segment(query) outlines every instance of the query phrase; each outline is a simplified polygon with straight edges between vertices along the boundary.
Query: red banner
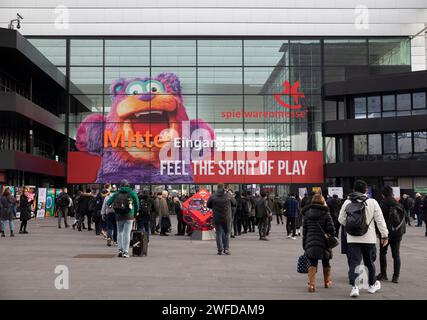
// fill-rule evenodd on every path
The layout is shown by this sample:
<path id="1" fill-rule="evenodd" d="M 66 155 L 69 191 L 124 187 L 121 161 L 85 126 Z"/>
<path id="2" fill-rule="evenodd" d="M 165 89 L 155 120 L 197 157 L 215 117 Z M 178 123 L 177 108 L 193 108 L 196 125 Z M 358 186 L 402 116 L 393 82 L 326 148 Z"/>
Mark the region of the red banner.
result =
<path id="1" fill-rule="evenodd" d="M 150 169 L 160 177 L 169 177 L 172 183 L 181 183 L 180 178 L 184 184 L 189 182 L 214 184 L 219 182 L 228 183 L 261 183 L 265 184 L 272 183 L 323 183 L 323 152 L 313 151 L 293 151 L 289 152 L 279 151 L 269 152 L 217 152 L 212 160 L 200 160 L 189 163 L 182 161 L 161 161 L 160 166 Z M 106 175 L 102 172 L 101 157 L 90 155 L 85 152 L 68 152 L 68 184 L 78 183 L 111 182 L 117 183 L 121 181 L 103 181 L 102 177 Z M 145 181 L 129 181 L 133 183 L 155 183 L 155 181 Z M 141 170 L 146 170 L 145 166 L 141 165 Z M 117 179 L 122 176 L 119 172 Z M 112 164 L 108 164 L 110 169 Z"/>

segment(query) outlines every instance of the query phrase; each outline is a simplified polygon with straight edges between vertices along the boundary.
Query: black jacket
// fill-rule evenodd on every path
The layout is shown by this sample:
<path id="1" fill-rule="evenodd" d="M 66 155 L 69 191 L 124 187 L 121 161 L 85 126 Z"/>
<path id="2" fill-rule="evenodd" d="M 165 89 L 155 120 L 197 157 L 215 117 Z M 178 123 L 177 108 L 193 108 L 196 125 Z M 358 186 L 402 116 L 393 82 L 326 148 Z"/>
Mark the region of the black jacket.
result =
<path id="1" fill-rule="evenodd" d="M 331 215 L 334 219 L 338 219 L 339 214 L 342 204 L 342 203 L 340 199 L 332 198 L 327 201 L 327 204 Z"/>
<path id="2" fill-rule="evenodd" d="M 24 194 L 20 196 L 19 208 L 20 216 L 20 221 L 26 221 L 31 219 L 31 205 L 33 202 L 34 201 L 29 201 L 28 197 Z"/>
<path id="3" fill-rule="evenodd" d="M 233 201 L 235 204 L 235 199 L 230 196 L 224 189 L 218 189 L 215 193 L 211 195 L 207 202 L 207 207 L 213 210 L 213 220 L 214 224 L 229 224 L 231 221 L 231 206 Z"/>
<path id="4" fill-rule="evenodd" d="M 326 240 L 321 228 L 323 228 L 323 231 L 331 235 L 335 235 L 335 230 L 331 215 L 330 216 L 328 207 L 318 204 L 312 204 L 305 206 L 302 212 L 304 216 L 303 229 L 303 247 L 308 258 L 311 259 L 332 259 L 332 250 L 327 247 Z"/>
<path id="5" fill-rule="evenodd" d="M 269 205 L 268 207 L 268 202 L 267 198 L 259 198 L 256 203 L 255 207 L 256 217 L 258 219 L 266 218 L 271 212 Z"/>
<path id="6" fill-rule="evenodd" d="M 89 204 L 91 200 L 94 197 L 89 193 L 82 193 L 79 198 L 78 203 L 78 211 L 80 216 L 85 215 L 91 215 L 91 213 L 89 209 Z"/>
<path id="7" fill-rule="evenodd" d="M 389 213 L 391 208 L 397 206 L 400 213 L 400 218 L 403 222 L 405 218 L 405 214 L 403 209 L 401 205 L 392 197 L 388 197 L 388 198 L 383 199 L 380 205 L 387 227 L 389 231 L 389 235 L 388 236 L 389 240 L 392 240 L 397 241 L 401 240 L 403 235 L 406 231 L 406 224 L 404 221 L 400 229 L 393 232 L 390 223 Z"/>

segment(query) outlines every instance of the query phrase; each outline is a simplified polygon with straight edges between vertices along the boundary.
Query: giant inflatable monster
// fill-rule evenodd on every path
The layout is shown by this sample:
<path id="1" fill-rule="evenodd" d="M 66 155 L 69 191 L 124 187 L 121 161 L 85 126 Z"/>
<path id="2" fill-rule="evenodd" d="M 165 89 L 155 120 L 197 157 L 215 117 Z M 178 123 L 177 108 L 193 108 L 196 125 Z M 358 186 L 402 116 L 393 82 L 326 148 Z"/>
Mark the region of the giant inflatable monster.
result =
<path id="1" fill-rule="evenodd" d="M 202 119 L 190 120 L 187 114 L 181 92 L 181 85 L 177 76 L 172 73 L 162 73 L 153 78 L 147 78 L 118 79 L 109 87 L 112 100 L 111 109 L 107 115 L 93 114 L 84 119 L 77 130 L 76 139 L 76 146 L 78 150 L 102 157 L 98 171 L 96 182 L 100 183 L 109 182 L 118 182 L 125 178 L 132 183 L 187 183 L 193 181 L 189 160 L 185 168 L 188 174 L 170 176 L 160 173 L 159 166 L 160 162 L 159 157 L 162 148 L 166 146 L 170 147 L 172 136 L 181 136 L 185 125 L 190 134 L 197 129 L 205 129 L 204 132 L 209 132 L 209 139 L 214 139 L 214 132 L 210 125 Z M 106 145 L 106 141 L 111 143 Z"/>

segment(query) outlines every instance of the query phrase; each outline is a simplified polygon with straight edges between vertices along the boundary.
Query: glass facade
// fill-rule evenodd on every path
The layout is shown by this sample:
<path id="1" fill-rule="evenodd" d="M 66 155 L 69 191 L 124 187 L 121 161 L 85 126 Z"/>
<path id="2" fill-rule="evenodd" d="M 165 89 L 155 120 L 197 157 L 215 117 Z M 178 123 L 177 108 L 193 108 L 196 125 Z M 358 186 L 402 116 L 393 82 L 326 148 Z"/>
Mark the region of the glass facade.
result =
<path id="1" fill-rule="evenodd" d="M 31 38 L 31 42 L 37 47 L 56 65 L 66 72 L 73 84 L 69 92 L 79 101 L 84 103 L 85 107 L 78 103 L 70 105 L 69 126 L 70 136 L 74 138 L 79 125 L 88 115 L 97 114 L 107 116 L 111 110 L 112 83 L 121 78 L 154 78 L 163 73 L 174 73 L 180 81 L 183 104 L 190 119 L 203 119 L 214 128 L 217 141 L 222 142 L 224 150 L 311 151 L 322 151 L 324 144 L 321 133 L 321 122 L 333 118 L 332 113 L 341 118 L 345 117 L 342 103 L 328 107 L 321 97 L 321 87 L 324 82 L 344 80 L 360 75 L 360 69 L 373 67 L 380 71 L 382 66 L 406 66 L 410 65 L 409 42 L 406 38 L 388 38 L 380 39 L 360 38 L 272 39 L 234 38 L 215 39 L 191 38 L 174 39 L 164 38 L 69 38 L 65 39 Z M 414 93 L 408 108 L 407 97 L 395 97 L 391 100 L 385 96 L 357 97 L 354 101 L 355 118 L 363 118 L 387 116 L 387 112 L 397 113 L 408 112 L 424 112 L 425 93 Z M 378 139 L 365 147 L 367 151 L 378 152 Z M 335 140 L 326 142 L 328 149 L 335 149 Z M 335 161 L 335 154 L 328 161 Z M 75 150 L 72 143 L 71 150 Z"/>

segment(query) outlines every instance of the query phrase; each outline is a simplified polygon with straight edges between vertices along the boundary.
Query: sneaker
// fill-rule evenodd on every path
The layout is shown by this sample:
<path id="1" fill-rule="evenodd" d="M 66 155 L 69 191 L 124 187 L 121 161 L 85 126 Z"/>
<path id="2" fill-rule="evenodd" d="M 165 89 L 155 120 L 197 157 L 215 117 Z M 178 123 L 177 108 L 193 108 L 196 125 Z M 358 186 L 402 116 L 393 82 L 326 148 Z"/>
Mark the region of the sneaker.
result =
<path id="1" fill-rule="evenodd" d="M 119 257 L 123 257 L 123 252 L 119 251 L 117 256 Z"/>
<path id="2" fill-rule="evenodd" d="M 220 255 L 222 255 L 223 251 L 222 253 L 222 250 L 218 250 L 217 254 Z"/>
<path id="3" fill-rule="evenodd" d="M 226 255 L 230 255 L 231 254 L 229 250 L 224 250 L 224 254 Z"/>
<path id="4" fill-rule="evenodd" d="M 393 275 L 392 279 L 392 283 L 397 283 L 395 284 L 399 283 L 399 276 Z"/>
<path id="5" fill-rule="evenodd" d="M 23 230 L 22 232 L 20 229 L 19 234 L 23 234 Z"/>
<path id="6" fill-rule="evenodd" d="M 374 285 L 370 285 L 368 291 L 371 294 L 373 294 L 377 291 L 381 289 L 381 285 L 380 281 L 376 281 Z"/>
<path id="7" fill-rule="evenodd" d="M 287 239 L 291 239 L 291 235 L 289 235 L 288 234 Z"/>
<path id="8" fill-rule="evenodd" d="M 107 246 L 110 247 L 111 247 L 111 243 L 112 241 L 109 237 L 107 240 Z"/>
<path id="9" fill-rule="evenodd" d="M 296 237 L 291 237 L 292 240 L 296 240 Z"/>
<path id="10" fill-rule="evenodd" d="M 354 298 L 359 296 L 359 288 L 357 286 L 353 286 L 350 294 L 350 297 L 354 297 Z"/>
<path id="11" fill-rule="evenodd" d="M 124 254 L 123 252 L 123 258 L 129 258 L 129 253 L 125 252 Z"/>
<path id="12" fill-rule="evenodd" d="M 27 234 L 29 233 L 25 230 L 24 232 L 23 230 L 23 234 Z"/>

